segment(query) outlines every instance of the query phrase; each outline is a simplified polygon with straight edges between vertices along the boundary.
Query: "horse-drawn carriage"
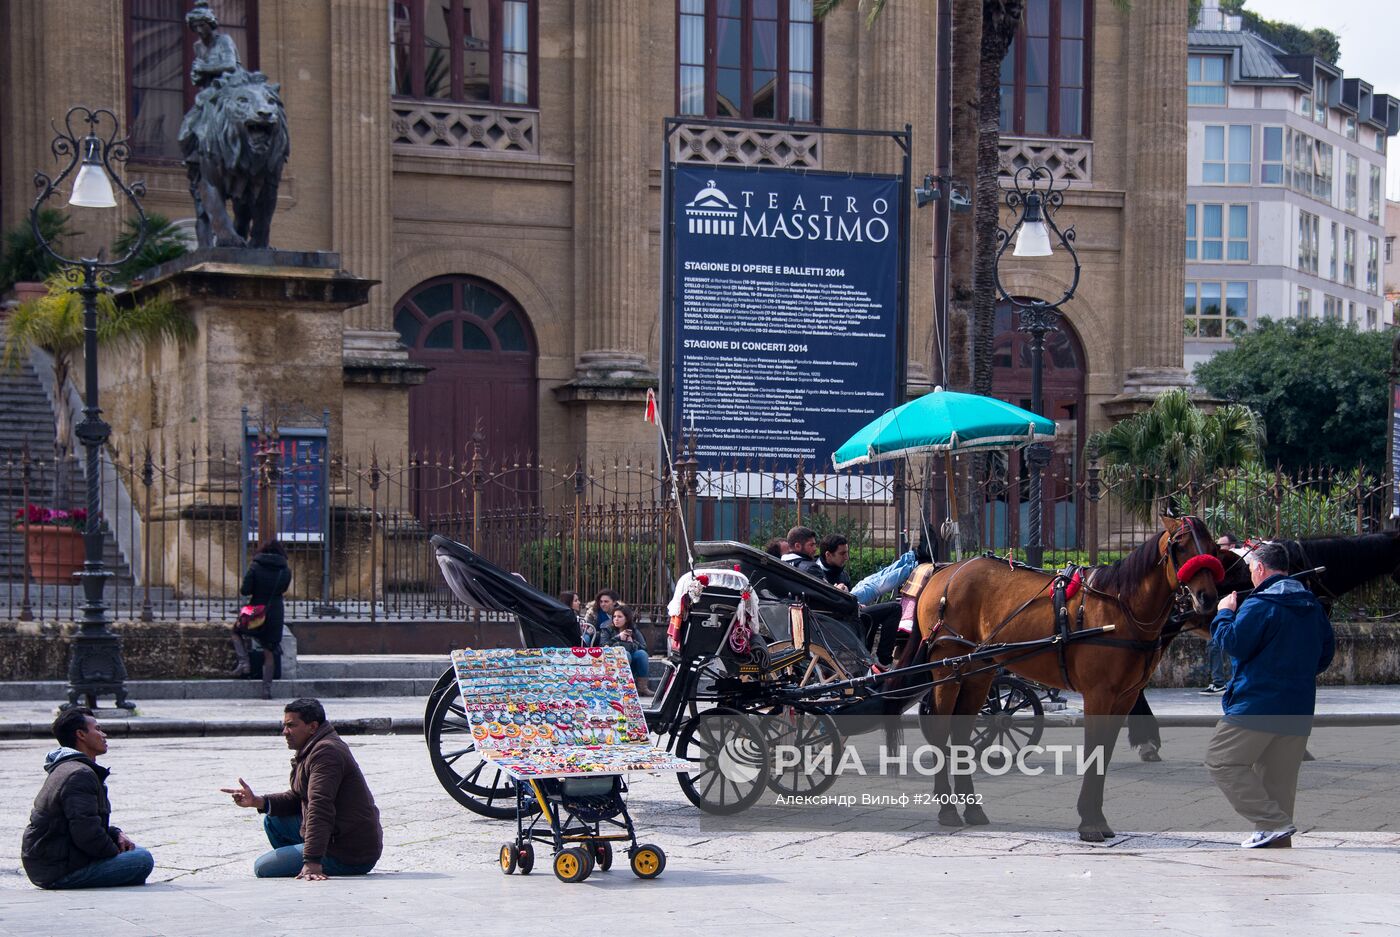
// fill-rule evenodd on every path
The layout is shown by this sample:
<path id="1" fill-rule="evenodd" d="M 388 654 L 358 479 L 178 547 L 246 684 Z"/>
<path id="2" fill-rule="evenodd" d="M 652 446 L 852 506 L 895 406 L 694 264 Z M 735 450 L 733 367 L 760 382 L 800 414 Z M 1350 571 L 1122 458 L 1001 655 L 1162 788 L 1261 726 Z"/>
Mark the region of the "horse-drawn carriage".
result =
<path id="1" fill-rule="evenodd" d="M 644 718 L 666 749 L 697 767 L 679 778 L 684 795 L 701 810 L 717 814 L 735 813 L 755 804 L 766 788 L 789 796 L 820 793 L 836 779 L 831 772 L 810 771 L 811 764 L 836 765 L 843 740 L 833 715 L 871 717 L 898 713 L 922 696 L 929 707 L 933 692 L 925 685 L 888 693 L 880 689 L 890 678 L 878 671 L 872 649 L 878 636 L 854 597 L 746 545 L 732 542 L 697 543 L 695 568 L 680 579 L 670 604 L 665 672 Z M 446 580 L 458 598 L 477 611 L 513 614 L 519 621 L 522 647 L 576 646 L 581 636 L 574 611 L 492 564 L 461 543 L 435 536 L 432 541 Z M 518 796 L 512 779 L 479 756 L 451 669 L 447 670 L 430 693 L 425 714 L 425 734 L 434 772 L 448 793 L 469 810 L 500 820 L 516 816 Z M 978 730 L 977 744 L 1033 742 L 1040 735 L 1039 702 L 1033 690 L 1015 677 L 997 676 Z M 795 746 L 806 754 L 793 765 L 772 757 L 778 746 Z M 963 655 L 969 662 L 989 659 L 1003 649 L 991 646 Z"/>

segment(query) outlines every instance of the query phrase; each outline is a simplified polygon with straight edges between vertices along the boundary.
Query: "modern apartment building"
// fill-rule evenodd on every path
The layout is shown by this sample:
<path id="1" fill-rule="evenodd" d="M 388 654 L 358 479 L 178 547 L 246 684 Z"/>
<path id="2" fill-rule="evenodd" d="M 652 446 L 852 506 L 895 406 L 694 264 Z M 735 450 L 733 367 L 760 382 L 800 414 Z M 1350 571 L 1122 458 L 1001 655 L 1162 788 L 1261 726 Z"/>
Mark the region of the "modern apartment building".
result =
<path id="1" fill-rule="evenodd" d="M 1188 193 L 1186 209 L 1185 364 L 1188 371 L 1220 350 L 1262 318 L 1322 318 L 1345 322 L 1363 329 L 1380 329 L 1385 324 L 1381 267 L 1386 228 L 1384 193 L 1388 139 L 1400 131 L 1400 99 L 1374 91 L 1370 84 L 1310 55 L 1292 55 L 1240 27 L 1239 17 L 1223 16 L 1212 0 L 1208 0 L 1188 40 Z"/>

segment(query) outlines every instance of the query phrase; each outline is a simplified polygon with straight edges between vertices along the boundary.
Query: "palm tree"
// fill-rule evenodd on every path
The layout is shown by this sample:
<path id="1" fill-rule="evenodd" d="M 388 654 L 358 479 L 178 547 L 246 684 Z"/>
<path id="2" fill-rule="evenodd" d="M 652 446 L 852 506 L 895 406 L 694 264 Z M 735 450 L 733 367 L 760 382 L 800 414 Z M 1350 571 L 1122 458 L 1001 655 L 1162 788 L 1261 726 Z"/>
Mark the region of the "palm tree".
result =
<path id="1" fill-rule="evenodd" d="M 0 366 L 7 370 L 17 369 L 37 347 L 52 357 L 55 422 L 55 474 L 53 495 L 55 506 L 66 490 L 72 423 L 64 395 L 74 359 L 84 348 L 83 303 L 60 273 L 48 278 L 46 295 L 20 304 L 10 315 L 6 324 Z M 172 338 L 183 342 L 194 334 L 194 325 L 184 313 L 162 298 L 127 306 L 119 306 L 111 293 L 98 294 L 97 341 L 101 347 L 135 346 L 154 339 Z"/>
<path id="2" fill-rule="evenodd" d="M 1257 460 L 1265 442 L 1264 426 L 1258 415 L 1246 406 L 1230 403 L 1208 414 L 1195 405 L 1188 389 L 1180 388 L 1161 394 L 1150 408 L 1090 437 L 1088 448 L 1097 450 L 1105 463 L 1105 479 L 1118 485 L 1117 492 L 1125 507 L 1139 519 L 1150 522 L 1162 498 L 1184 492 L 1193 503 L 1203 484 L 1212 474 Z"/>
<path id="3" fill-rule="evenodd" d="M 999 136 L 1000 132 L 1000 69 L 1024 14 L 1025 0 L 983 0 L 978 82 L 977 162 L 974 206 L 973 304 L 973 391 L 989 397 L 992 392 L 992 355 L 995 339 L 996 285 L 996 233 L 999 223 L 1001 197 Z"/>
<path id="4" fill-rule="evenodd" d="M 140 251 L 114 271 L 114 281 L 121 283 L 130 283 L 134 277 L 151 268 L 183 256 L 190 250 L 191 239 L 184 231 L 167 217 L 152 211 L 145 216 L 144 223 L 138 218 L 128 219 L 112 244 L 112 255 L 125 256 L 138 241 L 143 227 L 146 234 Z"/>

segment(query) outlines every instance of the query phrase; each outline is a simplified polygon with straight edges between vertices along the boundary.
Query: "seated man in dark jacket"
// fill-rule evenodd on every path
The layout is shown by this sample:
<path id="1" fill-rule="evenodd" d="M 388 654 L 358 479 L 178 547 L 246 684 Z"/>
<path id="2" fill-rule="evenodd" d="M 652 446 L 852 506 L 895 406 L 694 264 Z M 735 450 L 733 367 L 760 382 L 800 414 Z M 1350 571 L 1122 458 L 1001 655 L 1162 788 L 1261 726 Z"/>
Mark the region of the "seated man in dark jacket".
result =
<path id="1" fill-rule="evenodd" d="M 382 854 L 382 830 L 378 811 L 366 781 L 347 745 L 339 738 L 318 700 L 301 698 L 284 707 L 283 735 L 287 745 L 297 753 L 292 760 L 291 789 L 282 793 L 259 796 L 239 777 L 239 788 L 223 789 L 239 807 L 252 807 L 265 814 L 264 829 L 273 849 L 254 861 L 256 877 L 294 877 L 304 880 L 322 880 L 332 877 L 369 874 Z"/>
<path id="2" fill-rule="evenodd" d="M 810 527 L 798 526 L 790 529 L 786 537 L 790 551 L 781 557 L 781 561 L 808 575 L 823 580 L 823 572 L 817 561 L 819 547 L 816 533 Z"/>
<path id="3" fill-rule="evenodd" d="M 108 752 L 106 737 L 89 709 L 72 707 L 59 715 L 53 725 L 53 733 L 61 746 L 48 754 L 44 768 L 48 775 L 38 795 L 22 838 L 21 858 L 26 873 L 34 884 L 46 889 L 61 889 L 142 885 L 154 868 L 152 853 L 135 845 L 120 829 L 110 824 L 111 809 L 104 783 L 110 770 L 97 764 L 95 758 Z"/>
<path id="4" fill-rule="evenodd" d="M 1224 715 L 1208 747 L 1205 762 L 1211 776 L 1237 812 L 1255 825 L 1256 833 L 1241 845 L 1248 848 L 1289 846 L 1296 831 L 1293 814 L 1299 768 L 1305 752 L 1314 714 L 1316 677 L 1330 665 L 1334 654 L 1334 632 L 1316 597 L 1298 581 L 1287 576 L 1288 556 L 1281 543 L 1264 543 L 1247 556 L 1254 591 L 1242 604 L 1235 592 L 1221 599 L 1213 624 L 1212 643 L 1235 661 L 1235 669 L 1222 700 Z"/>

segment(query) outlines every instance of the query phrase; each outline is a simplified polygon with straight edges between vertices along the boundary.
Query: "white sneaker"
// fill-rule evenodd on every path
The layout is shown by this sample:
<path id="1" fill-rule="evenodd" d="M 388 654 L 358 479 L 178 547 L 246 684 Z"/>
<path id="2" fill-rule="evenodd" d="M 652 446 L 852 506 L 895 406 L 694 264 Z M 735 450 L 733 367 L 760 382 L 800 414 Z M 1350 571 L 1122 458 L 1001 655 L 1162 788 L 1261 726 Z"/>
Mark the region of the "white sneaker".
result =
<path id="1" fill-rule="evenodd" d="M 1275 841 L 1288 838 L 1294 835 L 1297 831 L 1296 827 L 1291 825 L 1280 829 L 1271 831 L 1265 830 L 1257 831 L 1248 839 L 1241 843 L 1241 848 L 1258 848 L 1267 846 Z"/>

